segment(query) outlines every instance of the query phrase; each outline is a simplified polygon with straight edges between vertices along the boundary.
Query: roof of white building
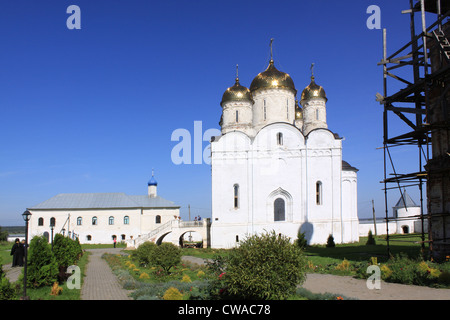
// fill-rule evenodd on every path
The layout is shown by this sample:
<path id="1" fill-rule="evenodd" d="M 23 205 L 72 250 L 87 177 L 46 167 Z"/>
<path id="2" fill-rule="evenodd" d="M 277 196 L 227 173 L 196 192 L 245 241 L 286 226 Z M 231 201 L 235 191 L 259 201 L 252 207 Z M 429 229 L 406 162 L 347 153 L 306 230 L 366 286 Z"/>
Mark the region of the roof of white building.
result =
<path id="1" fill-rule="evenodd" d="M 88 209 L 111 208 L 180 208 L 173 202 L 165 199 L 158 196 L 154 197 L 150 197 L 147 195 L 127 195 L 124 193 L 71 193 L 67 194 L 59 194 L 28 209 L 30 210 L 49 209 Z"/>
<path id="2" fill-rule="evenodd" d="M 412 207 L 419 207 L 413 200 L 406 192 L 407 191 L 403 191 L 403 198 L 401 195 L 400 198 L 394 207 L 395 208 L 402 208 L 407 207 L 405 208 Z M 405 204 L 406 202 L 406 206 Z"/>

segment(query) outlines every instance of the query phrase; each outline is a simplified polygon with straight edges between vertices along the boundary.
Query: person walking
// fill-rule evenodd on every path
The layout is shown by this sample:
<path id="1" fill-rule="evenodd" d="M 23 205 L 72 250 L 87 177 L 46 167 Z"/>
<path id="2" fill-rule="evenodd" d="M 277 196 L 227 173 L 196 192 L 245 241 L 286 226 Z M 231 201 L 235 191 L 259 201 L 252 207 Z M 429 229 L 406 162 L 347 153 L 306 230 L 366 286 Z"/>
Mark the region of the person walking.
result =
<path id="1" fill-rule="evenodd" d="M 16 266 L 22 267 L 24 263 L 23 261 L 24 257 L 24 245 L 20 243 L 20 242 L 19 238 L 16 238 L 10 254 L 11 255 L 13 256 L 12 267 L 18 267 Z"/>

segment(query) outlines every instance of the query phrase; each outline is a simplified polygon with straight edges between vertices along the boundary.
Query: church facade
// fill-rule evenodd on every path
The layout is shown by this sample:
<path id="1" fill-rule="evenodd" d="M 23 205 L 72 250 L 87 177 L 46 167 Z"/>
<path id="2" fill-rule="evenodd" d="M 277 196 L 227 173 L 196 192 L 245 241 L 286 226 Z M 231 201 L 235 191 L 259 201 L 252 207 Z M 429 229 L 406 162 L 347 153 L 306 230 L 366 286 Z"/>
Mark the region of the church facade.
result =
<path id="1" fill-rule="evenodd" d="M 212 248 L 229 248 L 235 246 L 248 235 L 270 231 L 289 236 L 294 242 L 299 232 L 304 232 L 309 244 L 325 244 L 330 234 L 338 244 L 359 241 L 357 205 L 357 170 L 342 159 L 342 139 L 328 128 L 326 117 L 327 97 L 323 88 L 315 83 L 315 76 L 311 75 L 311 83 L 301 92 L 300 101 L 297 100 L 297 90 L 289 74 L 279 71 L 271 58 L 267 69 L 255 77 L 249 88 L 240 84 L 238 74 L 234 85 L 226 90 L 222 98 L 221 136 L 212 138 L 211 145 L 212 195 L 211 244 Z"/>

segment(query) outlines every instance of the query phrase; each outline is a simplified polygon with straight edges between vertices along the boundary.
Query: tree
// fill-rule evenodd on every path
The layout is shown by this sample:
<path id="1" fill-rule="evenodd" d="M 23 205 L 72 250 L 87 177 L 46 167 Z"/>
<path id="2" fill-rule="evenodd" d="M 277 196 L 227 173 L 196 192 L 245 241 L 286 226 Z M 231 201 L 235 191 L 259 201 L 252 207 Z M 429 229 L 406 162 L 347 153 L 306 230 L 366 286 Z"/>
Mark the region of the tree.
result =
<path id="1" fill-rule="evenodd" d="M 226 271 L 218 276 L 223 283 L 223 287 L 222 291 L 226 290 L 227 294 L 233 298 L 259 300 L 268 300 L 285 299 L 294 294 L 298 285 L 303 283 L 305 276 L 306 260 L 302 250 L 296 245 L 290 243 L 290 239 L 283 235 L 278 235 L 274 231 L 260 235 L 254 235 L 247 238 L 236 248 L 232 249 L 229 256 L 226 261 Z"/>
<path id="2" fill-rule="evenodd" d="M 374 238 L 371 230 L 369 230 L 368 237 L 368 241 L 367 239 L 366 245 L 376 245 L 376 243 L 375 238 Z"/>
<path id="3" fill-rule="evenodd" d="M 144 266 L 148 266 L 151 265 L 152 261 L 152 257 L 157 246 L 154 242 L 147 241 L 142 244 L 136 250 L 134 254 L 138 260 L 140 265 Z"/>
<path id="4" fill-rule="evenodd" d="M 302 249 L 306 248 L 307 244 L 307 240 L 305 236 L 305 233 L 299 230 L 297 236 L 297 238 L 295 242 L 297 246 L 301 249 Z"/>
<path id="5" fill-rule="evenodd" d="M 153 251 L 151 258 L 154 265 L 159 266 L 168 274 L 170 273 L 170 269 L 175 266 L 181 262 L 181 249 L 175 245 L 171 243 L 163 243 L 156 247 Z"/>
<path id="6" fill-rule="evenodd" d="M 56 281 L 58 273 L 58 265 L 49 245 L 46 238 L 43 236 L 36 236 L 31 240 L 28 255 L 28 263 L 27 286 L 36 288 L 43 286 L 52 285 Z"/>
<path id="7" fill-rule="evenodd" d="M 326 247 L 330 248 L 334 248 L 335 246 L 334 237 L 330 234 L 327 240 L 327 242 Z"/>

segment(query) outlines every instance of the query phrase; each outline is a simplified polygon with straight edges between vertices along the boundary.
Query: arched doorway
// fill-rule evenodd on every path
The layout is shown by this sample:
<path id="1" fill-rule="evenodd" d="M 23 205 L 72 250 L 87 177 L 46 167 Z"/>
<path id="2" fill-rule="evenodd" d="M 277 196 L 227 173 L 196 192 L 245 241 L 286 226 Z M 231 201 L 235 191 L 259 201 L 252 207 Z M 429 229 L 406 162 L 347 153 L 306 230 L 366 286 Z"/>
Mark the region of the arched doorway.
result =
<path id="1" fill-rule="evenodd" d="M 191 248 L 202 248 L 204 240 L 202 236 L 199 232 L 195 231 L 187 231 L 180 235 L 179 239 L 179 243 L 180 247 Z"/>

